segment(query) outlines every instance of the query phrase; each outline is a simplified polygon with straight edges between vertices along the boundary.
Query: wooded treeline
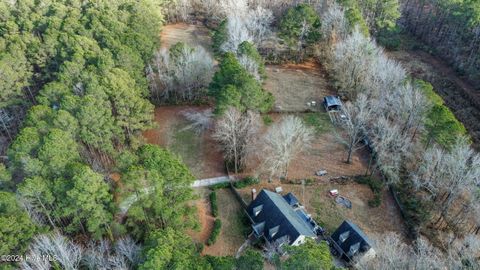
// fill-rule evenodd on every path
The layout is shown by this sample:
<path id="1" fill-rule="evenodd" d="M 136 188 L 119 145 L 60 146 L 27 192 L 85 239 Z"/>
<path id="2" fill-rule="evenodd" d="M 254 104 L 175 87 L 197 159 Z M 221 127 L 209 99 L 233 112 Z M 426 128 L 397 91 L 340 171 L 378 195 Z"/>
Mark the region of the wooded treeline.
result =
<path id="1" fill-rule="evenodd" d="M 459 1 L 453 0 L 402 0 L 402 11 L 403 15 L 401 22 L 410 32 L 434 49 L 434 54 L 444 59 L 456 69 L 459 73 L 464 75 L 473 82 L 477 89 L 480 84 L 480 2 L 475 0 L 463 0 Z"/>
<path id="2" fill-rule="evenodd" d="M 80 264 L 81 249 L 61 235 L 95 240 L 106 239 L 113 241 L 126 235 L 126 227 L 134 232 L 148 218 L 136 216 L 137 207 L 152 209 L 147 215 L 161 216 L 161 228 L 169 227 L 174 216 L 181 218 L 186 208 L 184 203 L 192 198 L 189 185 L 193 178 L 188 170 L 175 156 L 155 146 L 142 146 L 140 132 L 152 126 L 153 105 L 147 99 L 149 95 L 144 69 L 158 46 L 158 35 L 162 21 L 160 7 L 148 1 L 71 1 L 64 3 L 53 1 L 17 1 L 1 3 L 0 40 L 1 52 L 1 110 L 6 114 L 16 110 L 27 110 L 25 120 L 7 118 L 15 121 L 11 126 L 21 127 L 17 137 L 7 124 L 3 130 L 13 140 L 8 150 L 8 159 L 0 167 L 0 187 L 3 191 L 0 197 L 0 245 L 2 254 L 25 254 L 28 247 L 31 254 L 63 255 L 59 262 L 24 262 L 23 268 L 46 269 L 50 267 L 75 268 Z M 175 204 L 167 203 L 175 215 L 162 214 L 166 205 L 152 205 L 147 199 L 134 202 L 131 209 L 119 221 L 113 199 L 116 186 L 108 177 L 110 170 L 128 172 L 135 169 L 145 170 L 146 181 L 140 181 L 138 174 L 131 185 L 128 178 L 124 181 L 131 192 L 145 193 L 145 188 L 155 185 L 154 193 L 163 192 L 175 197 Z M 135 241 L 143 240 L 144 234 L 134 233 Z M 29 247 L 30 242 L 35 235 L 50 232 L 57 234 L 38 235 Z M 185 188 L 170 192 L 171 187 L 177 185 Z M 155 174 L 154 183 L 146 176 Z M 163 179 L 170 181 L 168 186 L 163 185 Z M 160 161 L 150 158 L 153 153 Z M 32 263 L 44 263 L 45 265 L 28 265 Z M 91 268 L 104 267 L 97 264 Z"/>

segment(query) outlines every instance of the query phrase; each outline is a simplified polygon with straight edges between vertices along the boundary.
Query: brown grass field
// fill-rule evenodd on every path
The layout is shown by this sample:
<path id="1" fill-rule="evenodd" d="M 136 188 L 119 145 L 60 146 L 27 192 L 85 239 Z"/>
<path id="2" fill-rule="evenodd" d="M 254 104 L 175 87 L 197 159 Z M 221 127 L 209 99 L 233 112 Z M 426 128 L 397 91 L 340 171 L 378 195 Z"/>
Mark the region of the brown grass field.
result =
<path id="1" fill-rule="evenodd" d="M 211 51 L 211 44 L 210 31 L 204 26 L 200 24 L 196 25 L 181 23 L 177 23 L 164 26 L 160 35 L 161 45 L 162 48 L 168 48 L 173 45 L 179 42 L 183 42 L 191 46 L 195 46 L 199 45 L 204 47 L 207 51 Z"/>
<path id="2" fill-rule="evenodd" d="M 146 131 L 143 135 L 147 142 L 153 144 L 157 144 L 167 148 L 174 153 L 180 156 L 190 169 L 195 177 L 199 179 L 221 176 L 225 175 L 222 154 L 211 137 L 210 130 L 203 134 L 198 134 L 193 130 L 188 128 L 189 124 L 181 113 L 187 110 L 204 110 L 209 108 L 204 106 L 162 106 L 155 109 L 155 116 L 156 128 Z"/>
<path id="3" fill-rule="evenodd" d="M 267 78 L 264 85 L 265 89 L 273 94 L 275 98 L 275 104 L 274 111 L 279 112 L 303 112 L 311 109 L 306 102 L 316 101 L 318 105 L 317 109 L 323 109 L 320 104 L 324 96 L 335 94 L 333 90 L 329 85 L 321 66 L 314 62 L 308 62 L 302 64 L 266 65 Z"/>

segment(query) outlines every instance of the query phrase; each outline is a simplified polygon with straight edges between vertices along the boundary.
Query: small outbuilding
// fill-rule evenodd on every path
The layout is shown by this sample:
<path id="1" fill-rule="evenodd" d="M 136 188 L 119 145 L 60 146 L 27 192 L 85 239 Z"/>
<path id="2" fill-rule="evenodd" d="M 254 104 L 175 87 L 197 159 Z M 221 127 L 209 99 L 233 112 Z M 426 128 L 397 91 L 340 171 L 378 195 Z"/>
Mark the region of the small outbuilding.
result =
<path id="1" fill-rule="evenodd" d="M 342 103 L 339 97 L 335 96 L 328 96 L 324 97 L 324 105 L 327 112 L 330 111 L 340 111 L 342 106 Z"/>
<path id="2" fill-rule="evenodd" d="M 375 252 L 369 239 L 359 227 L 350 221 L 345 220 L 337 229 L 331 236 L 331 244 L 336 254 L 341 258 L 346 261 L 350 263 L 354 261 L 364 260 L 365 259 L 367 260 L 375 256 Z"/>

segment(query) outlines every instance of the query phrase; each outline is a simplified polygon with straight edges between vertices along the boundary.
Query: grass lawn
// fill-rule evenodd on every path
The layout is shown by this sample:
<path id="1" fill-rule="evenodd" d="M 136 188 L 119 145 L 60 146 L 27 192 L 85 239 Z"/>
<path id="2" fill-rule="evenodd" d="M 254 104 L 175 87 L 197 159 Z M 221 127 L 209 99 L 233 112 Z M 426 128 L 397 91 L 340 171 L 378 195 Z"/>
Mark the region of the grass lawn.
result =
<path id="1" fill-rule="evenodd" d="M 332 124 L 328 115 L 328 113 L 324 112 L 313 112 L 309 113 L 306 113 L 300 114 L 301 117 L 306 124 L 311 127 L 315 129 L 316 135 L 321 135 L 329 132 L 333 130 L 334 126 Z"/>
<path id="2" fill-rule="evenodd" d="M 178 154 L 182 159 L 188 167 L 195 171 L 201 170 L 201 163 L 198 161 L 201 160 L 202 146 L 202 137 L 197 134 L 194 130 L 188 127 L 188 123 L 185 121 L 179 121 L 173 126 L 171 131 L 172 135 L 168 144 L 168 148 L 174 153 Z"/>

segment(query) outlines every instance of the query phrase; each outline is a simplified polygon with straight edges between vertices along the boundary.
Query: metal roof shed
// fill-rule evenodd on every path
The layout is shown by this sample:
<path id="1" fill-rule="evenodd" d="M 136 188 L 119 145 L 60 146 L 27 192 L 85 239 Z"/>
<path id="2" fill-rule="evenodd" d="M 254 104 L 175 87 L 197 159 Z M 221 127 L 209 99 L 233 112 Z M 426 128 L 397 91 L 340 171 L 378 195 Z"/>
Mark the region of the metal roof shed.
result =
<path id="1" fill-rule="evenodd" d="M 334 96 L 327 96 L 325 97 L 324 98 L 324 105 L 326 110 L 329 111 L 336 111 L 340 110 L 342 105 L 341 101 L 338 97 Z"/>

